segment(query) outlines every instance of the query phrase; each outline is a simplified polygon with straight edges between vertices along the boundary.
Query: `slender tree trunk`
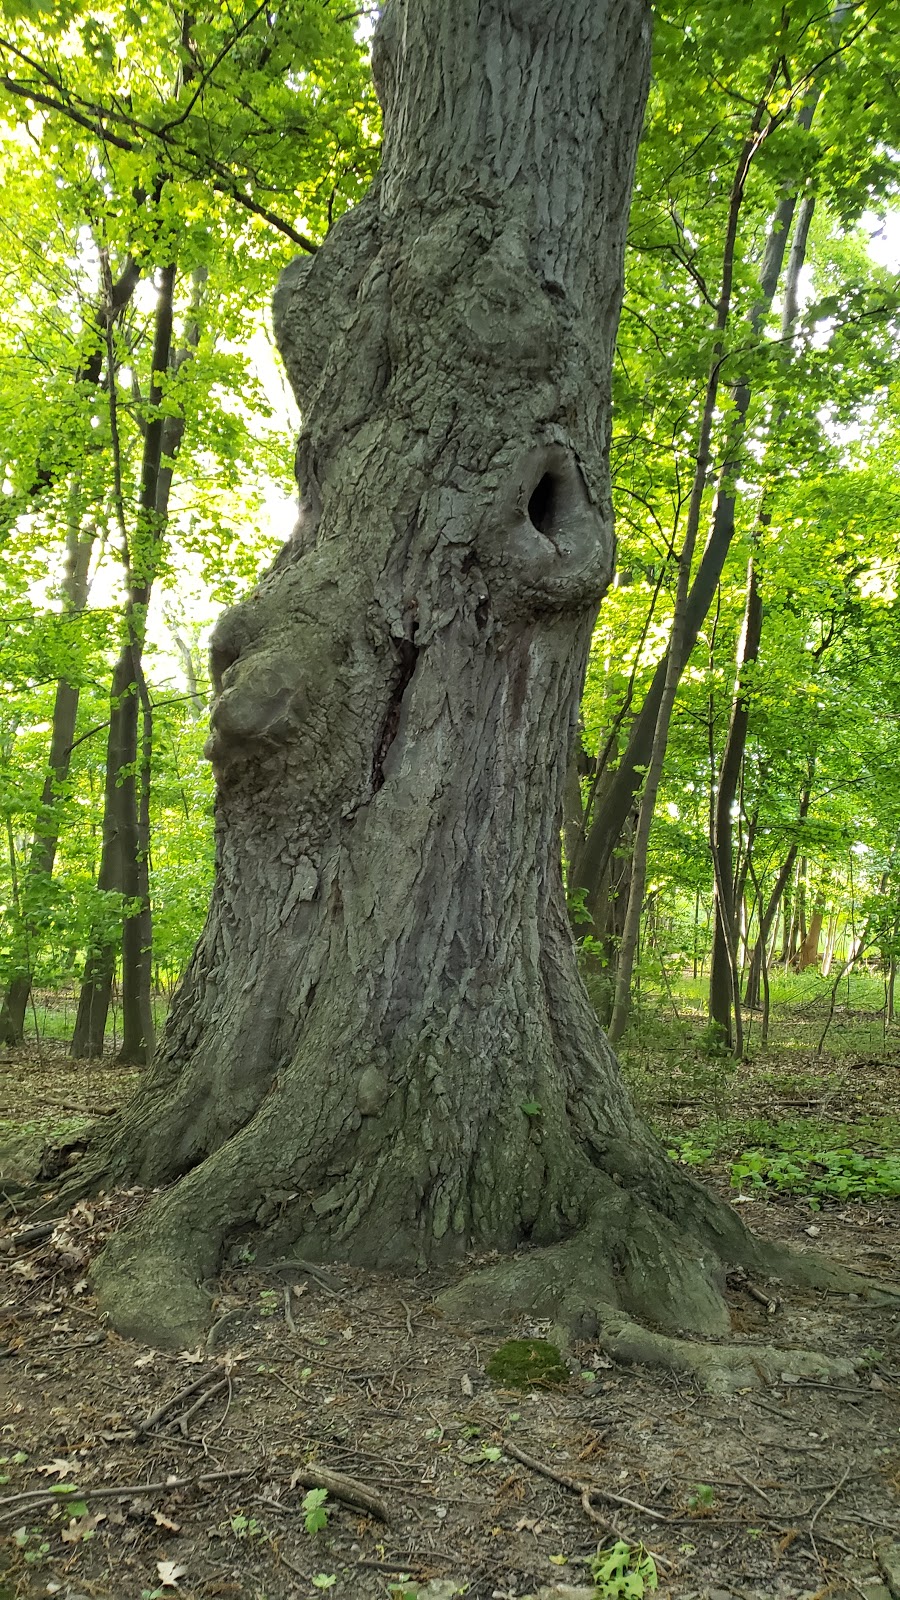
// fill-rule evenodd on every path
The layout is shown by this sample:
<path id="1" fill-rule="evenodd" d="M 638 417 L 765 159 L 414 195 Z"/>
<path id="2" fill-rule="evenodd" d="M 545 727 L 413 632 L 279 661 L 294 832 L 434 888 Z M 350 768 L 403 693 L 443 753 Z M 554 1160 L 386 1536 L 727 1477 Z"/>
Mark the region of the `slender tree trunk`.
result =
<path id="1" fill-rule="evenodd" d="M 806 909 L 807 897 L 806 893 L 808 865 L 807 857 L 803 855 L 798 862 L 794 901 L 794 917 L 791 932 L 789 961 L 791 966 L 797 968 L 801 950 L 807 934 L 807 926 Z"/>
<path id="2" fill-rule="evenodd" d="M 714 927 L 710 969 L 709 1018 L 720 1026 L 729 1048 L 736 1048 L 741 1029 L 733 850 L 733 818 L 749 723 L 750 695 L 747 688 L 746 669 L 758 659 L 764 613 L 752 554 L 748 563 L 745 613 L 738 649 L 737 681 L 728 733 L 720 767 L 713 816 L 711 847 L 714 869 Z"/>
<path id="3" fill-rule="evenodd" d="M 829 977 L 833 961 L 839 923 L 839 913 L 835 910 L 830 914 L 827 930 L 822 965 L 822 977 Z"/>
<path id="4" fill-rule="evenodd" d="M 195 274 L 195 302 L 187 323 L 183 348 L 172 361 L 175 266 L 161 272 L 139 498 L 133 534 L 129 540 L 117 467 L 117 497 L 121 536 L 126 549 L 126 598 L 123 642 L 114 673 L 111 700 L 102 850 L 97 888 L 123 895 L 125 911 L 120 926 L 109 917 L 93 929 L 71 1048 L 72 1056 L 95 1056 L 102 1053 L 118 950 L 122 951 L 123 1036 L 119 1059 L 137 1064 L 146 1063 L 155 1046 L 152 1007 L 152 929 L 149 888 L 149 799 L 152 711 L 142 666 L 147 611 L 165 534 L 174 469 L 184 433 L 184 415 L 163 416 L 160 375 L 179 368 L 196 347 L 199 336 L 199 304 L 206 273 Z M 118 430 L 114 383 L 114 356 L 110 347 L 109 371 L 114 450 L 118 459 Z"/>
<path id="5" fill-rule="evenodd" d="M 738 656 L 737 680 L 729 729 L 721 762 L 711 844 L 714 869 L 715 923 L 711 958 L 709 1016 L 722 1027 L 728 1044 L 740 1050 L 740 972 L 737 958 L 738 934 L 736 911 L 741 899 L 733 880 L 732 816 L 737 796 L 749 724 L 750 698 L 743 684 L 744 669 L 757 661 L 764 621 L 754 556 L 763 529 L 768 523 L 764 497 L 757 516 L 748 568 L 746 608 Z M 780 335 L 786 341 L 794 331 L 799 309 L 799 279 L 805 261 L 815 199 L 807 195 L 798 208 L 786 273 Z M 786 408 L 779 410 L 771 435 L 776 438 L 788 416 Z"/>
<path id="6" fill-rule="evenodd" d="M 739 383 L 731 390 L 732 408 L 731 437 L 720 472 L 709 537 L 684 604 L 676 645 L 674 618 L 669 648 L 656 667 L 647 695 L 631 726 L 627 747 L 615 772 L 600 788 L 581 850 L 572 864 L 571 883 L 585 890 L 586 904 L 590 906 L 592 892 L 617 844 L 625 820 L 652 757 L 654 739 L 668 678 L 680 680 L 712 603 L 734 535 L 736 506 L 736 483 L 740 474 L 740 451 L 752 394 L 748 383 Z M 776 209 L 767 238 L 756 303 L 749 319 L 751 336 L 759 337 L 774 300 L 797 205 L 795 190 L 784 197 Z M 797 125 L 809 130 L 819 96 L 814 92 L 798 114 Z M 708 458 L 703 465 L 704 477 L 708 467 Z"/>
<path id="7" fill-rule="evenodd" d="M 682 670 L 693 644 L 687 645 L 689 632 L 691 573 L 709 466 L 712 431 L 719 391 L 724 339 L 730 315 L 738 223 L 749 168 L 762 137 L 767 115 L 767 100 L 772 78 L 758 104 L 738 160 L 731 190 L 712 358 L 700 423 L 696 466 L 679 567 L 670 643 L 666 658 L 666 671 L 636 827 L 630 889 L 616 980 L 616 992 L 608 1036 L 614 1044 L 622 1037 L 630 1008 L 631 980 L 637 949 L 645 884 L 650 831 L 668 740 L 669 726 Z"/>
<path id="8" fill-rule="evenodd" d="M 53 876 L 61 825 L 60 796 L 68 777 L 79 702 L 79 687 L 62 678 L 57 683 L 51 727 L 51 744 L 28 865 L 21 886 L 23 928 L 13 954 L 13 972 L 0 1007 L 0 1036 L 6 1044 L 21 1044 L 32 985 L 34 967 L 41 938 L 41 916 L 32 913 L 30 904 L 36 892 Z M 83 610 L 87 600 L 89 567 L 95 532 L 82 533 L 79 486 L 73 485 L 70 501 L 65 572 L 62 587 L 64 614 L 76 615 Z"/>
<path id="9" fill-rule="evenodd" d="M 751 960 L 745 994 L 745 1004 L 749 1009 L 759 1006 L 760 984 L 763 971 L 767 966 L 766 957 L 767 941 L 775 918 L 790 881 L 800 844 L 795 840 L 789 848 L 770 894 L 765 910 L 761 910 L 759 931 Z M 801 796 L 798 817 L 798 824 L 801 828 L 808 812 L 811 799 L 814 767 L 811 763 L 807 784 Z M 791 913 L 785 905 L 786 926 L 790 921 Z"/>

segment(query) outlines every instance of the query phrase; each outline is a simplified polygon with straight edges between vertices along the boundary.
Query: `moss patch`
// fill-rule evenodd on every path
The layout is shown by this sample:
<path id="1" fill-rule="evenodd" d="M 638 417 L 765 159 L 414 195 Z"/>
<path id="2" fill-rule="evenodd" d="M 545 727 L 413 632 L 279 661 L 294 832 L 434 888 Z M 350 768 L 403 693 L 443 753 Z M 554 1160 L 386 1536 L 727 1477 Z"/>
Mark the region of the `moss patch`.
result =
<path id="1" fill-rule="evenodd" d="M 539 1339 L 507 1341 L 492 1355 L 486 1364 L 485 1371 L 492 1380 L 506 1387 L 529 1389 L 545 1387 L 559 1387 L 568 1383 L 570 1375 L 558 1348 L 550 1342 Z"/>

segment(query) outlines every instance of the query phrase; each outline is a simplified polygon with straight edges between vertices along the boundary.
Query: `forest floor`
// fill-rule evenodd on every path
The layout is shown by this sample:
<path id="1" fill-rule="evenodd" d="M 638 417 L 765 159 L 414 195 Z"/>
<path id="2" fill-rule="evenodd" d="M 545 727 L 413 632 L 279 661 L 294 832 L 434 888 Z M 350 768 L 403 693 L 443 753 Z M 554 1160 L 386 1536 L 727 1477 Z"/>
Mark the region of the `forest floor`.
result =
<path id="1" fill-rule="evenodd" d="M 736 1336 L 746 1341 L 816 1348 L 862 1358 L 858 1381 L 838 1385 L 801 1382 L 721 1398 L 663 1373 L 613 1367 L 588 1344 L 569 1351 L 570 1380 L 560 1388 L 519 1392 L 498 1387 L 484 1373 L 498 1334 L 447 1323 L 435 1308 L 436 1276 L 402 1280 L 345 1269 L 232 1272 L 221 1281 L 213 1331 L 205 1347 L 171 1356 L 119 1338 L 99 1319 L 84 1273 L 103 1236 L 144 1200 L 135 1192 L 83 1203 L 51 1233 L 5 1254 L 0 1362 L 0 1600 L 167 1600 L 306 1600 L 323 1591 L 340 1600 L 431 1600 L 650 1594 L 652 1574 L 640 1547 L 655 1559 L 660 1595 L 689 1600 L 900 1598 L 900 1320 L 895 1310 L 735 1278 L 728 1290 Z M 637 1093 L 677 1150 L 764 1235 L 819 1250 L 872 1276 L 900 1280 L 900 1208 L 889 1183 L 900 1110 L 900 1045 L 886 1041 L 875 1051 L 838 1034 L 825 1061 L 786 1035 L 750 1066 L 707 1057 L 685 1033 L 662 1047 L 658 1030 L 633 1039 L 626 1063 Z M 36 1141 L 73 1133 L 87 1112 L 112 1109 L 132 1080 L 111 1061 L 88 1068 L 48 1042 L 0 1056 L 0 1172 L 9 1180 L 32 1168 Z M 631 1547 L 630 1564 L 593 1587 L 590 1564 L 613 1527 Z M 533 1338 L 547 1332 L 533 1323 L 505 1329 L 505 1337 Z M 331 1481 L 325 1500 L 308 1490 Z"/>

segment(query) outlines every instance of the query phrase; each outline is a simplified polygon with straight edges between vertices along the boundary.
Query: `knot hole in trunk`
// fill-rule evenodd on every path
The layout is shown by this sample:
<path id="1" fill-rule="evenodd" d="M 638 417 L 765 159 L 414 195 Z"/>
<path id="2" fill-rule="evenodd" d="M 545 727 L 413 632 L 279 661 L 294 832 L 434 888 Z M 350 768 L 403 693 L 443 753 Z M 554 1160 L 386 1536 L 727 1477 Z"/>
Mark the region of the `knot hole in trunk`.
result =
<path id="1" fill-rule="evenodd" d="M 559 548 L 566 531 L 577 519 L 592 514 L 590 498 L 577 458 L 560 446 L 550 446 L 533 452 L 529 463 L 535 476 L 526 502 L 528 522 L 541 536 Z"/>
<path id="2" fill-rule="evenodd" d="M 553 473 L 545 472 L 531 494 L 528 504 L 528 515 L 535 528 L 546 537 L 551 537 L 556 519 L 559 498 L 557 481 Z"/>

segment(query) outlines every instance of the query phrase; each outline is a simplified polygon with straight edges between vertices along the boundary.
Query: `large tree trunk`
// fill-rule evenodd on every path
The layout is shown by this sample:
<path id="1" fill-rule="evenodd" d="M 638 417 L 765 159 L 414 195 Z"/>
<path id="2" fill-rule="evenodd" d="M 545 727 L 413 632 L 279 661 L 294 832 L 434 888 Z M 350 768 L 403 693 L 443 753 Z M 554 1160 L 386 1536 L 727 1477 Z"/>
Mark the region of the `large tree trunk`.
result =
<path id="1" fill-rule="evenodd" d="M 287 270 L 276 298 L 278 337 L 306 420 L 297 455 L 303 507 L 296 534 L 257 589 L 216 628 L 211 753 L 218 779 L 218 861 L 210 918 L 173 1006 L 153 1070 L 88 1167 L 86 1177 L 173 1185 L 105 1249 L 95 1273 L 102 1300 L 119 1327 L 164 1342 L 194 1337 L 209 1313 L 202 1285 L 226 1250 L 252 1238 L 259 1259 L 298 1254 L 404 1267 L 527 1242 L 556 1245 L 478 1289 L 493 1304 L 553 1305 L 582 1326 L 586 1305 L 621 1308 L 608 1337 L 621 1337 L 632 1312 L 665 1324 L 726 1332 L 729 1321 L 717 1285 L 720 1260 L 765 1258 L 734 1215 L 676 1170 L 634 1112 L 579 978 L 563 898 L 559 841 L 565 769 L 597 601 L 611 577 L 612 539 L 607 469 L 608 393 L 631 177 L 646 80 L 650 21 L 641 0 L 392 0 L 380 24 L 374 61 L 387 124 L 381 179 L 314 257 Z"/>

